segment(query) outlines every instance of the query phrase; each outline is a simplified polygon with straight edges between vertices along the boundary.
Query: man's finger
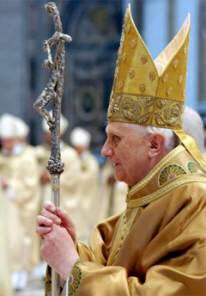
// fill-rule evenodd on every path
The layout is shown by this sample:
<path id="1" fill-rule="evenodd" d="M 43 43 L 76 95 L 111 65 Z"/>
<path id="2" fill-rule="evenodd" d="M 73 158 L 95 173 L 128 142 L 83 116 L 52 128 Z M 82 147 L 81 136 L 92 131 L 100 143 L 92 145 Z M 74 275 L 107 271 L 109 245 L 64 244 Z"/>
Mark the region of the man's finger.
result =
<path id="1" fill-rule="evenodd" d="M 44 217 L 49 219 L 53 221 L 54 223 L 60 225 L 62 221 L 61 220 L 56 214 L 52 213 L 44 208 L 43 209 L 41 213 L 41 216 L 45 216 Z"/>
<path id="2" fill-rule="evenodd" d="M 42 236 L 47 234 L 52 231 L 52 227 L 48 227 L 42 226 L 44 227 L 40 226 L 37 226 L 36 228 L 36 232 L 42 239 L 43 237 Z"/>
<path id="3" fill-rule="evenodd" d="M 45 217 L 41 215 L 38 215 L 37 218 L 37 223 L 40 227 L 41 225 L 44 226 L 50 226 L 54 223 L 53 222 L 52 220 Z"/>
<path id="4" fill-rule="evenodd" d="M 71 236 L 74 242 L 75 240 L 76 242 L 76 237 L 75 228 L 73 223 L 69 216 L 62 210 L 59 208 L 57 208 L 56 211 L 57 214 L 60 218 L 62 222 L 61 224 L 65 227 Z"/>
<path id="5" fill-rule="evenodd" d="M 46 202 L 44 205 L 44 207 L 45 209 L 54 213 L 56 212 L 56 208 L 54 204 L 51 202 Z"/>
<path id="6" fill-rule="evenodd" d="M 74 229 L 74 225 L 71 219 L 66 213 L 67 212 L 65 212 L 59 208 L 58 209 L 57 207 L 56 212 L 58 216 L 65 225 L 66 226 L 73 227 Z"/>

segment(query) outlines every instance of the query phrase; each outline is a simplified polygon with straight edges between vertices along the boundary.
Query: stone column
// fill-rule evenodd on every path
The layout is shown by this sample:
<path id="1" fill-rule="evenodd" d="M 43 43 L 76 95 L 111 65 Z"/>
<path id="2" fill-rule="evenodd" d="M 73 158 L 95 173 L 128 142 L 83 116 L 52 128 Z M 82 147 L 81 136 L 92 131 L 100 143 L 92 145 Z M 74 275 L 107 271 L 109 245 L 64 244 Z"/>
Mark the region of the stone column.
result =
<path id="1" fill-rule="evenodd" d="M 0 114 L 8 112 L 18 116 L 23 117 L 25 107 L 28 94 L 28 71 L 26 53 L 26 29 L 25 14 L 26 2 L 19 0 L 1 0 L 0 19 L 0 39 L 1 37 L 0 45 L 0 63 L 1 67 L 0 76 L 1 103 Z"/>

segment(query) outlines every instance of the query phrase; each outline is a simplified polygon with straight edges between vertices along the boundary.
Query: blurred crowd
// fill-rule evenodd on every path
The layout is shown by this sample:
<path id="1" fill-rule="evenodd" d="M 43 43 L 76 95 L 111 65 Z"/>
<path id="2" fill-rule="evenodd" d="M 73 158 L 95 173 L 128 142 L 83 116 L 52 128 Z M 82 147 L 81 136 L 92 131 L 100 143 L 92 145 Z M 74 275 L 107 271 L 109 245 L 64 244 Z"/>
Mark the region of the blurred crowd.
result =
<path id="1" fill-rule="evenodd" d="M 46 122 L 42 121 L 43 143 L 35 148 L 28 143 L 29 133 L 29 128 L 23 120 L 10 114 L 3 114 L 0 118 L 0 141 L 1 145 L 0 156 L 0 220 L 0 253 L 2 257 L 0 268 L 0 296 L 11 296 L 14 291 L 26 289 L 30 277 L 40 278 L 44 277 L 45 266 L 40 257 L 40 242 L 35 232 L 37 215 L 41 210 L 43 203 L 53 200 L 49 174 L 46 168 L 50 153 L 51 135 Z M 87 242 L 93 227 L 101 220 L 107 217 L 118 213 L 124 209 L 127 187 L 125 183 L 115 181 L 111 164 L 107 162 L 101 167 L 90 150 L 91 135 L 87 130 L 81 127 L 75 127 L 70 134 L 70 146 L 62 140 L 68 125 L 67 119 L 61 116 L 60 128 L 61 145 L 61 157 L 64 164 L 64 170 L 60 179 L 60 188 L 61 206 L 71 217 L 75 225 L 79 240 Z"/>
<path id="2" fill-rule="evenodd" d="M 29 278 L 43 279 L 45 271 L 45 266 L 40 257 L 40 242 L 35 232 L 37 216 L 45 202 L 52 201 L 52 193 L 49 173 L 46 168 L 50 153 L 51 135 L 46 122 L 42 121 L 43 143 L 35 148 L 28 143 L 29 128 L 23 120 L 10 114 L 5 114 L 0 117 L 0 139 L 1 143 L 0 158 L 0 248 L 1 259 L 0 270 L 0 296 L 11 296 L 14 291 L 26 289 Z M 64 171 L 60 179 L 61 208 L 69 214 L 76 227 L 78 239 L 84 242 L 88 242 L 92 228 L 106 217 L 117 214 L 125 208 L 126 202 L 127 187 L 125 183 L 115 181 L 111 164 L 106 161 L 101 167 L 90 150 L 91 136 L 87 130 L 81 127 L 75 127 L 70 134 L 70 146 L 63 141 L 63 136 L 68 126 L 68 121 L 62 114 L 60 123 L 61 155 L 64 166 Z M 188 134 L 194 137 L 200 149 L 204 154 L 204 128 L 203 123 L 198 113 L 192 109 L 187 107 L 184 113 L 184 128 Z"/>

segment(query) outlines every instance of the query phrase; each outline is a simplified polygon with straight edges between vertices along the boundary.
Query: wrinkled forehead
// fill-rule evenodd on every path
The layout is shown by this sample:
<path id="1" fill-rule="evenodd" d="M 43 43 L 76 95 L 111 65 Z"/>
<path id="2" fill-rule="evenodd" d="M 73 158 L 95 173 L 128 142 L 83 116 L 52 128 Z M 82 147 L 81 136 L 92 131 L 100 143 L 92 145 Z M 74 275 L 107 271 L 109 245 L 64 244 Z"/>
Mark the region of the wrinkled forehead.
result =
<path id="1" fill-rule="evenodd" d="M 108 122 L 106 128 L 105 127 L 105 131 L 107 134 L 110 133 L 117 132 L 121 130 L 124 130 L 125 128 L 128 124 L 123 123 L 119 122 Z"/>
<path id="2" fill-rule="evenodd" d="M 136 124 L 132 124 L 123 122 L 108 122 L 107 126 L 106 127 L 105 132 L 108 134 L 120 134 L 124 135 L 134 133 L 132 134 L 141 135 L 145 134 L 145 127 Z"/>

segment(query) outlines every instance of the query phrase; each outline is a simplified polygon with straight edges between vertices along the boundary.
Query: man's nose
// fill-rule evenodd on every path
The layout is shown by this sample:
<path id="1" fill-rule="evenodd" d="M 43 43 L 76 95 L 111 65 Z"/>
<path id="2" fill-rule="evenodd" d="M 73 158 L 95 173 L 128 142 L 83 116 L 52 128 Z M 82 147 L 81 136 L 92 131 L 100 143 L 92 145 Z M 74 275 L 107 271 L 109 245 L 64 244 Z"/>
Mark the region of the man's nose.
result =
<path id="1" fill-rule="evenodd" d="M 101 155 L 105 157 L 110 157 L 112 154 L 112 150 L 107 143 L 107 142 L 106 140 L 101 150 Z"/>

